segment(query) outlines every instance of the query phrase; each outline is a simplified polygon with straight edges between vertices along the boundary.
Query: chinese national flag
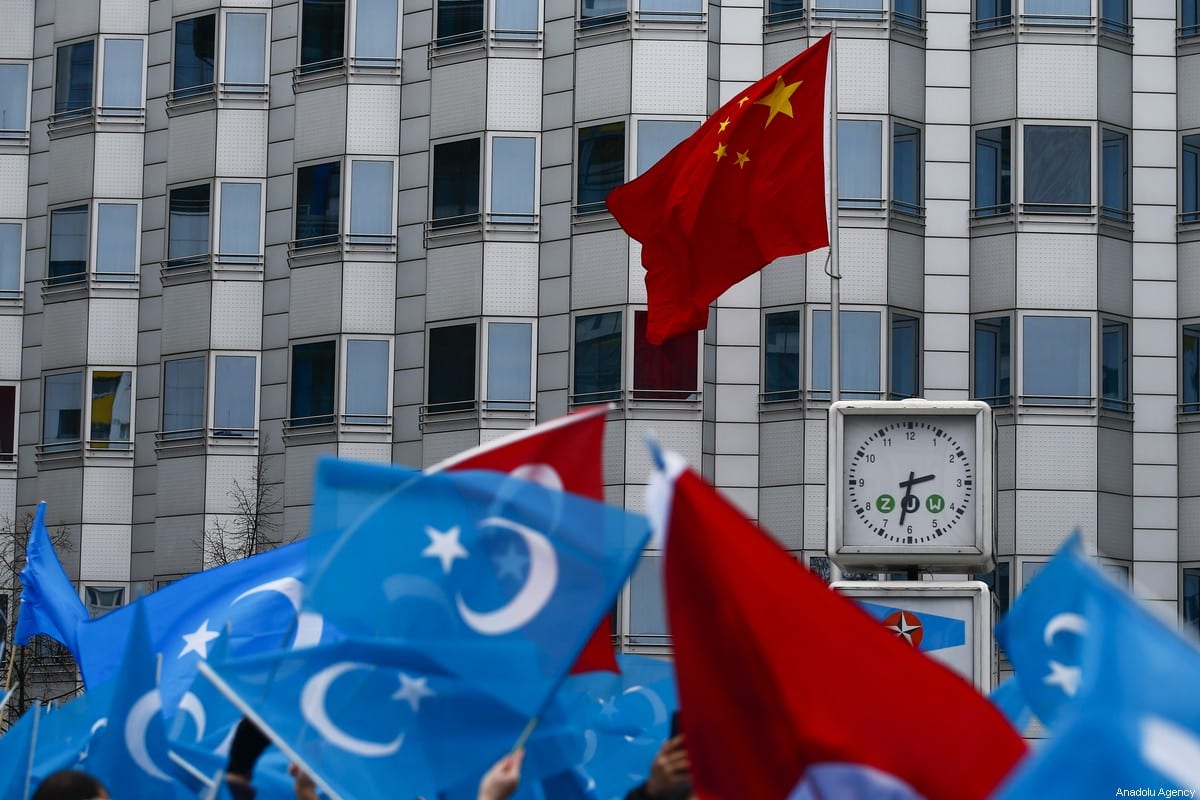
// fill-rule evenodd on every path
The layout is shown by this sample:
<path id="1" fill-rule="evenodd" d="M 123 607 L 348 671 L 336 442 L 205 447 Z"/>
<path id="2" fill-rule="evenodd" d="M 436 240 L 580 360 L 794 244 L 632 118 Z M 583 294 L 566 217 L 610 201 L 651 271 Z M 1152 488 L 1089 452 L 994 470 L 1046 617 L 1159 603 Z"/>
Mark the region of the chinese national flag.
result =
<path id="1" fill-rule="evenodd" d="M 823 583 L 672 455 L 668 473 L 656 475 L 646 502 L 660 513 L 666 510 L 665 590 L 682 720 L 696 793 L 702 798 L 902 800 L 984 800 L 1027 750 L 1023 741 L 994 706 L 963 679 L 886 631 L 883 626 Z"/>
<path id="2" fill-rule="evenodd" d="M 731 286 L 780 257 L 807 252 L 828 245 L 824 189 L 824 131 L 825 85 L 829 39 L 828 35 L 789 62 L 741 92 L 642 176 L 611 191 L 606 204 L 625 231 L 641 243 L 648 295 L 649 341 L 656 344 L 681 333 L 703 330 L 707 323 L 708 305 Z"/>

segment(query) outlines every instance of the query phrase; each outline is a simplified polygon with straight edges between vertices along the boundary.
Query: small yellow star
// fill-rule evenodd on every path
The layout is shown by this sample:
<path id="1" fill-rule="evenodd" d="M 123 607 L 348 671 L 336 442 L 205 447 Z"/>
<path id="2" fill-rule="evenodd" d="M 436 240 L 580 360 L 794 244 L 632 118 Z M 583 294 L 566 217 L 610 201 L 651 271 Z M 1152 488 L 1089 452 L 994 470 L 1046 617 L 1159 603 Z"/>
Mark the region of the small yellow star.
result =
<path id="1" fill-rule="evenodd" d="M 718 148 L 712 152 L 717 157 L 717 161 L 726 156 L 726 146 L 722 143 L 718 142 Z"/>
<path id="2" fill-rule="evenodd" d="M 738 104 L 739 108 L 743 106 L 746 102 L 749 102 L 749 98 L 745 96 L 744 96 L 739 99 Z"/>
<path id="3" fill-rule="evenodd" d="M 723 133 L 730 124 L 730 120 L 731 119 L 727 118 L 720 123 L 719 133 Z"/>
<path id="4" fill-rule="evenodd" d="M 744 168 L 745 163 L 749 163 L 750 159 L 748 155 L 748 150 L 743 152 L 737 152 L 737 158 L 736 165 L 740 168 Z"/>
<path id="5" fill-rule="evenodd" d="M 770 111 L 767 121 L 764 125 L 764 128 L 768 126 L 778 112 L 793 118 L 793 113 L 790 98 L 803 82 L 802 80 L 792 84 L 785 84 L 782 77 L 778 77 L 775 86 L 769 94 L 754 102 L 768 107 Z"/>

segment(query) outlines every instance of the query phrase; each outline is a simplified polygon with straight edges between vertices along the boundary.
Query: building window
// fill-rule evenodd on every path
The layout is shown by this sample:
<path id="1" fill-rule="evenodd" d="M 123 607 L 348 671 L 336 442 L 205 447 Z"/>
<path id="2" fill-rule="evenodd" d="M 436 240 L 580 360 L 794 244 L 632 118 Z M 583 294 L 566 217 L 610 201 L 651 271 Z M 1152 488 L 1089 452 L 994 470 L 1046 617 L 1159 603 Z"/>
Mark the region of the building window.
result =
<path id="1" fill-rule="evenodd" d="M 494 5 L 494 22 L 493 35 L 499 39 L 536 40 L 540 27 L 540 12 L 538 0 L 497 0 Z"/>
<path id="2" fill-rule="evenodd" d="M 436 8 L 437 20 L 437 38 L 435 44 L 440 47 L 474 41 L 481 41 L 484 37 L 484 0 L 437 0 Z"/>
<path id="3" fill-rule="evenodd" d="M 143 64 L 143 43 L 141 39 L 119 38 L 106 38 L 102 40 L 103 54 L 100 113 L 110 115 L 139 116 L 144 113 L 143 87 L 145 71 Z"/>
<path id="4" fill-rule="evenodd" d="M 839 341 L 840 399 L 879 399 L 881 363 L 880 350 L 881 330 L 880 313 L 876 311 L 841 311 Z M 830 399 L 831 375 L 831 313 L 827 310 L 814 310 L 812 316 L 811 355 L 811 386 L 814 396 L 820 399 Z"/>
<path id="5" fill-rule="evenodd" d="M 46 375 L 43 379 L 43 430 L 42 441 L 46 449 L 60 449 L 79 445 L 82 437 L 82 371 Z"/>
<path id="6" fill-rule="evenodd" d="M 90 424 L 88 446 L 95 449 L 128 449 L 132 431 L 132 372 L 123 370 L 98 370 L 92 371 L 89 416 Z"/>
<path id="7" fill-rule="evenodd" d="M 1190 223 L 1200 221 L 1200 133 L 1183 136 L 1182 143 L 1181 201 L 1181 222 Z"/>
<path id="8" fill-rule="evenodd" d="M 657 346 L 646 339 L 647 311 L 634 311 L 633 398 L 640 400 L 650 399 L 684 401 L 696 399 L 699 383 L 698 373 L 699 333 L 686 333 L 667 339 Z"/>
<path id="9" fill-rule="evenodd" d="M 203 15 L 175 22 L 174 57 L 172 80 L 173 96 L 177 98 L 207 93 L 214 90 L 216 41 L 216 14 Z"/>
<path id="10" fill-rule="evenodd" d="M 882 122 L 878 120 L 842 120 L 837 122 L 838 140 L 838 195 L 840 208 L 858 208 L 877 209 L 882 208 Z"/>
<path id="11" fill-rule="evenodd" d="M 703 18 L 703 8 L 700 0 L 641 0 L 638 4 L 638 19 L 642 21 L 663 22 L 700 22 Z"/>
<path id="12" fill-rule="evenodd" d="M 261 263 L 263 250 L 262 233 L 262 184 L 258 182 L 222 181 L 218 183 L 219 216 L 217 261 L 227 263 Z"/>
<path id="13" fill-rule="evenodd" d="M 1183 601 L 1182 614 L 1184 628 L 1190 632 L 1193 637 L 1200 636 L 1200 568 L 1183 568 Z"/>
<path id="14" fill-rule="evenodd" d="M 508 223 L 531 224 L 536 221 L 536 138 L 524 136 L 493 136 L 491 140 L 490 205 L 489 221 L 493 223 Z"/>
<path id="15" fill-rule="evenodd" d="M 919 320 L 914 317 L 897 313 L 892 315 L 890 337 L 890 362 L 889 399 L 906 399 L 920 396 L 920 357 L 921 349 Z"/>
<path id="16" fill-rule="evenodd" d="M 474 409 L 476 397 L 476 326 L 472 323 L 429 328 L 428 334 L 427 383 L 427 405 L 429 413 L 439 413 L 469 411 Z"/>
<path id="17" fill-rule="evenodd" d="M 18 222 L 0 223 L 0 300 L 19 298 L 22 287 L 22 258 L 23 254 L 22 237 L 22 224 Z"/>
<path id="18" fill-rule="evenodd" d="M 1026 125 L 1024 129 L 1023 210 L 1029 213 L 1086 214 L 1091 213 L 1091 128 L 1084 126 Z"/>
<path id="19" fill-rule="evenodd" d="M 990 590 L 997 603 L 1000 617 L 1008 613 L 1010 602 L 1011 583 L 1010 576 L 1010 563 L 1005 561 L 998 561 L 993 570 L 988 573 L 973 575 L 970 579 L 984 582 Z"/>
<path id="20" fill-rule="evenodd" d="M 487 410 L 526 411 L 533 409 L 532 394 L 533 325 L 527 322 L 487 322 L 487 360 L 485 396 Z"/>
<path id="21" fill-rule="evenodd" d="M 1092 398 L 1091 353 L 1092 320 L 1087 317 L 1025 315 L 1022 324 L 1022 381 L 1021 398 L 1024 403 L 1034 405 L 1089 406 Z"/>
<path id="22" fill-rule="evenodd" d="M 29 129 L 28 109 L 29 105 L 29 67 L 25 64 L 6 64 L 0 64 L 0 139 L 16 138 L 23 139 L 27 136 Z"/>
<path id="23" fill-rule="evenodd" d="M 1130 369 L 1128 323 L 1104 318 L 1102 322 L 1101 341 L 1101 401 L 1103 406 L 1118 410 L 1130 410 Z"/>
<path id="24" fill-rule="evenodd" d="M 1041 25 L 1090 25 L 1092 18 L 1091 0 L 1024 0 L 1022 21 L 1028 24 Z"/>
<path id="25" fill-rule="evenodd" d="M 1006 316 L 975 320 L 974 328 L 973 397 L 995 407 L 1011 406 L 1011 382 L 1010 378 L 1011 360 L 1011 329 L 1010 318 Z"/>
<path id="26" fill-rule="evenodd" d="M 266 58 L 267 26 L 267 15 L 263 13 L 230 12 L 225 15 L 225 32 L 221 84 L 222 90 L 230 92 L 263 92 L 267 90 Z"/>
<path id="27" fill-rule="evenodd" d="M 57 122 L 87 115 L 92 112 L 94 81 L 95 53 L 95 40 L 87 40 L 59 47 L 56 56 L 56 66 L 54 104 L 54 114 Z"/>
<path id="28" fill-rule="evenodd" d="M 50 235 L 48 283 L 52 286 L 85 280 L 87 261 L 89 218 L 87 205 L 79 205 L 50 211 Z"/>
<path id="29" fill-rule="evenodd" d="M 398 59 L 399 0 L 355 0 L 355 11 L 354 59 L 359 65 L 372 66 L 389 66 Z"/>
<path id="30" fill-rule="evenodd" d="M 1101 30 L 1106 30 L 1121 35 L 1128 36 L 1132 31 L 1130 24 L 1129 0 L 1099 0 L 1100 8 L 1100 24 Z"/>
<path id="31" fill-rule="evenodd" d="M 170 190 L 168 202 L 168 221 L 167 266 L 172 267 L 202 263 L 207 260 L 210 252 L 211 192 L 209 183 L 204 183 Z"/>
<path id="32" fill-rule="evenodd" d="M 622 312 L 616 311 L 603 313 L 580 315 L 575 318 L 573 368 L 573 401 L 582 404 L 619 400 L 622 384 Z"/>
<path id="33" fill-rule="evenodd" d="M 1182 332 L 1181 365 L 1181 412 L 1186 413 L 1200 413 L 1200 323 L 1184 324 Z"/>
<path id="34" fill-rule="evenodd" d="M 767 26 L 803 21 L 805 17 L 805 5 L 804 0 L 767 0 L 766 12 L 764 20 Z"/>
<path id="35" fill-rule="evenodd" d="M 1200 34 L 1200 0 L 1181 0 L 1180 5 L 1180 21 L 1179 36 L 1184 37 L 1192 37 Z"/>
<path id="36" fill-rule="evenodd" d="M 392 161 L 352 159 L 350 175 L 350 206 L 348 239 L 352 244 L 391 245 L 395 236 L 393 208 L 396 191 L 393 179 L 393 165 Z"/>
<path id="37" fill-rule="evenodd" d="M 659 120 L 643 119 L 636 122 L 637 138 L 636 143 L 637 153 L 636 174 L 640 176 L 646 172 L 677 145 L 686 139 L 698 129 L 700 123 L 692 120 Z"/>
<path id="38" fill-rule="evenodd" d="M 605 202 L 608 192 L 625 181 L 625 122 L 615 122 L 579 128 L 578 136 L 577 187 L 577 213 L 586 214 L 607 211 Z"/>
<path id="39" fill-rule="evenodd" d="M 302 0 L 300 46 L 300 68 L 302 72 L 318 70 L 340 65 L 345 55 L 345 0 Z"/>
<path id="40" fill-rule="evenodd" d="M 1012 0 L 975 0 L 975 15 L 973 25 L 974 29 L 978 31 L 990 30 L 1009 26 L 1012 21 Z"/>
<path id="41" fill-rule="evenodd" d="M 664 596 L 661 554 L 646 552 L 639 558 L 638 565 L 629 581 L 629 616 L 628 635 L 630 644 L 641 645 L 668 645 L 670 640 Z"/>
<path id="42" fill-rule="evenodd" d="M 103 280 L 129 281 L 136 279 L 138 262 L 137 251 L 139 235 L 138 222 L 138 205 L 131 203 L 99 202 L 97 208 L 96 260 L 94 268 L 95 278 Z"/>
<path id="43" fill-rule="evenodd" d="M 922 212 L 921 199 L 921 153 L 920 130 L 900 123 L 893 123 L 892 159 L 892 207 L 894 211 L 909 215 L 918 215 Z"/>
<path id="44" fill-rule="evenodd" d="M 882 19 L 884 15 L 884 5 L 883 0 L 813 0 L 814 15 L 821 19 L 848 19 L 871 20 Z"/>
<path id="45" fill-rule="evenodd" d="M 337 243 L 339 235 L 341 180 L 341 161 L 334 161 L 310 166 L 298 167 L 296 174 L 296 199 L 295 242 L 296 249 Z"/>
<path id="46" fill-rule="evenodd" d="M 480 138 L 468 138 L 434 145 L 433 162 L 431 227 L 438 228 L 479 223 L 480 208 Z"/>
<path id="47" fill-rule="evenodd" d="M 923 17 L 922 0 L 893 0 L 894 4 L 893 13 L 893 19 L 895 23 L 907 27 L 919 29 L 923 28 Z"/>
<path id="48" fill-rule="evenodd" d="M 346 366 L 344 399 L 344 412 L 347 423 L 359 425 L 386 425 L 390 420 L 390 386 L 393 372 L 391 362 L 390 342 L 382 339 L 349 339 L 346 343 Z"/>
<path id="49" fill-rule="evenodd" d="M 978 130 L 975 135 L 975 204 L 972 212 L 975 217 L 986 217 L 1011 213 L 1011 128 L 1007 126 Z"/>
<path id="50" fill-rule="evenodd" d="M 629 11 L 628 0 L 582 0 L 580 9 L 581 25 L 585 27 L 589 26 L 598 25 L 625 19 Z"/>
<path id="51" fill-rule="evenodd" d="M 1109 129 L 1102 129 L 1101 175 L 1101 215 L 1108 218 L 1124 221 L 1131 220 L 1129 196 L 1129 176 L 1128 135 Z"/>
<path id="52" fill-rule="evenodd" d="M 164 439 L 173 439 L 199 435 L 204 428 L 206 359 L 202 356 L 164 361 L 163 367 L 162 414 L 162 430 Z"/>
<path id="53" fill-rule="evenodd" d="M 212 432 L 215 437 L 241 438 L 254 436 L 257 431 L 257 400 L 258 373 L 256 356 L 234 355 L 217 355 L 214 359 L 214 380 Z"/>
<path id="54" fill-rule="evenodd" d="M 0 385 L 0 463 L 12 463 L 16 457 L 16 433 L 17 419 L 16 386 L 10 385 Z"/>
<path id="55" fill-rule="evenodd" d="M 86 605 L 91 618 L 98 618 L 125 604 L 125 587 L 91 586 L 86 586 L 85 591 Z"/>
<path id="56" fill-rule="evenodd" d="M 294 427 L 329 424 L 334 421 L 337 374 L 336 367 L 336 340 L 297 344 L 292 347 L 290 412 L 290 425 Z"/>
<path id="57" fill-rule="evenodd" d="M 800 379 L 800 310 L 790 310 L 765 314 L 763 401 L 768 402 L 794 401 L 799 399 Z"/>

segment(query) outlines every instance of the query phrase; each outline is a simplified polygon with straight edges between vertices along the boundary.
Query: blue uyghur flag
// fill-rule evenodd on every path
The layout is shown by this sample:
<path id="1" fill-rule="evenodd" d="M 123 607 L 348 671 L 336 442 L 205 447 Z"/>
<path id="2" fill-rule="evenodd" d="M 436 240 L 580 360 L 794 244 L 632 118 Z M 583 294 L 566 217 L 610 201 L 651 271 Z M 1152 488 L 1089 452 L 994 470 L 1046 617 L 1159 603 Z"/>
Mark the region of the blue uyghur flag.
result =
<path id="1" fill-rule="evenodd" d="M 628 577 L 650 532 L 644 517 L 502 473 L 469 471 L 423 474 L 401 468 L 328 459 L 319 462 L 314 499 L 306 609 L 317 612 L 341 632 L 402 641 L 421 647 L 431 658 L 525 714 L 536 715 L 561 680 Z"/>
<path id="2" fill-rule="evenodd" d="M 343 798 L 397 798 L 434 797 L 437 791 L 494 762 L 515 743 L 528 720 L 438 664 L 425 649 L 377 641 L 349 639 L 296 652 L 287 651 L 201 666 L 202 673 L 210 679 L 286 753 L 327 790 Z"/>
<path id="3" fill-rule="evenodd" d="M 113 692 L 117 682 L 115 680 L 94 688 L 47 713 L 41 721 L 39 741 L 34 760 L 32 778 L 35 787 L 47 776 L 59 770 L 77 768 L 89 752 L 91 743 L 100 730 L 106 726 Z"/>
<path id="4" fill-rule="evenodd" d="M 157 657 L 152 651 L 142 606 L 135 606 L 133 630 L 126 646 L 119 679 L 114 686 L 106 723 L 97 733 L 79 767 L 95 777 L 121 797 L 195 797 L 192 793 L 173 780 L 167 770 L 166 724 L 162 714 L 162 703 L 156 684 Z"/>
<path id="5" fill-rule="evenodd" d="M 42 502 L 38 506 L 32 525 L 26 547 L 26 563 L 20 574 L 22 589 L 14 642 L 22 646 L 34 635 L 45 634 L 65 645 L 78 660 L 76 630 L 89 616 L 76 591 L 56 555 L 45 525 L 46 503 Z"/>
<path id="6" fill-rule="evenodd" d="M 301 541 L 236 562 L 188 576 L 79 628 L 79 653 L 77 658 L 86 685 L 90 688 L 114 677 L 120 667 L 121 655 L 129 638 L 137 606 L 145 609 L 152 651 L 162 656 L 161 689 L 166 714 L 170 718 L 196 675 L 196 665 L 207 658 L 219 636 L 228 635 L 231 658 L 274 650 L 281 646 L 302 647 L 319 643 L 325 630 L 320 618 L 298 616 L 308 542 Z"/>
<path id="7" fill-rule="evenodd" d="M 30 790 L 30 772 L 34 750 L 39 737 L 39 727 L 43 716 L 41 706 L 35 702 L 0 739 L 0 797 L 9 798 L 20 798 L 28 796 Z"/>

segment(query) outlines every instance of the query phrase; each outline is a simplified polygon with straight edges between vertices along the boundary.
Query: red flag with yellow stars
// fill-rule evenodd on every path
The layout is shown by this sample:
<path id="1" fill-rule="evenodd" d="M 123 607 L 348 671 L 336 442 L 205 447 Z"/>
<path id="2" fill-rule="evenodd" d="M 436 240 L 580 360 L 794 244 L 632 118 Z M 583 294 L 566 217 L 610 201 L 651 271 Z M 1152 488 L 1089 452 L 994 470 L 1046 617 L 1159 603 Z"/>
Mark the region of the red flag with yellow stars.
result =
<path id="1" fill-rule="evenodd" d="M 640 177 L 611 191 L 606 203 L 629 236 L 641 242 L 648 295 L 648 339 L 656 345 L 673 336 L 705 328 L 709 305 L 726 289 L 780 257 L 811 251 L 828 244 L 824 189 L 824 120 L 826 72 L 830 39 L 828 35 L 783 66 L 736 95 L 689 137 Z"/>

